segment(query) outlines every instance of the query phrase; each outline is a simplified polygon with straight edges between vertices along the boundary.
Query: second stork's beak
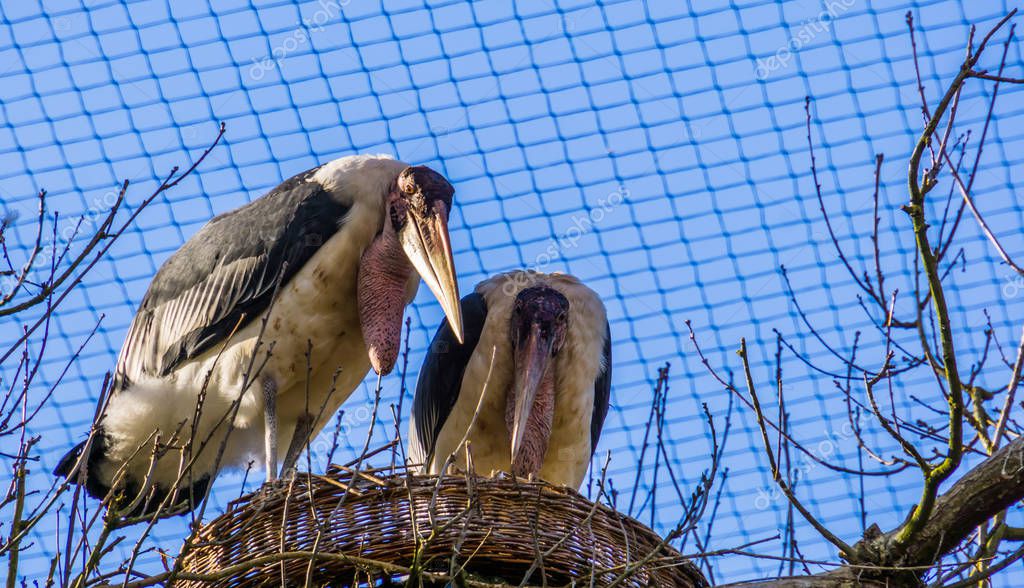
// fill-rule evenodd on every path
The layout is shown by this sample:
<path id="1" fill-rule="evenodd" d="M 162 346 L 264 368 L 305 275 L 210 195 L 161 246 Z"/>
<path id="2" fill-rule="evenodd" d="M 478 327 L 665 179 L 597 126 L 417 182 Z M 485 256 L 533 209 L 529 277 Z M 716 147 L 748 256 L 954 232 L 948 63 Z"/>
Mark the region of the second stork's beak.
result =
<path id="1" fill-rule="evenodd" d="M 444 204 L 436 203 L 425 215 L 408 209 L 405 227 L 399 234 L 401 246 L 416 270 L 439 302 L 459 342 L 463 342 L 463 327 L 461 314 L 460 297 L 447 224 L 448 210 Z"/>
<path id="2" fill-rule="evenodd" d="M 513 390 L 515 398 L 511 445 L 512 465 L 517 462 L 538 389 L 552 357 L 553 337 L 543 332 L 538 324 L 534 323 L 523 341 L 517 345 L 514 353 L 515 379 Z"/>

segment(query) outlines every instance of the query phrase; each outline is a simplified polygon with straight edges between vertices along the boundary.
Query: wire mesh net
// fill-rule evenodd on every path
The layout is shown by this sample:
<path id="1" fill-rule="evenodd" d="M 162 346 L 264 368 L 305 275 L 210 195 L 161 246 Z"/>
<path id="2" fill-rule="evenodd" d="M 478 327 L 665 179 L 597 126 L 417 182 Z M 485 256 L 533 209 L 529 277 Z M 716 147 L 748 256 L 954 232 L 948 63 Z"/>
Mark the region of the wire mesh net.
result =
<path id="1" fill-rule="evenodd" d="M 620 509 L 665 533 L 680 515 L 679 495 L 653 456 L 635 476 L 658 368 L 671 363 L 665 439 L 678 484 L 688 493 L 708 465 L 711 442 L 701 403 L 723 424 L 728 416 L 729 394 L 710 377 L 694 353 L 684 321 L 690 320 L 712 364 L 733 367 L 740 337 L 748 338 L 755 375 L 773 383 L 777 329 L 796 351 L 782 350 L 790 431 L 818 456 L 848 467 L 871 468 L 852 438 L 843 401 L 829 377 L 797 358 L 844 370 L 828 348 L 850 350 L 856 331 L 864 332 L 858 355 L 867 366 L 881 362 L 884 343 L 859 305 L 856 286 L 837 258 L 815 199 L 805 127 L 804 96 L 812 96 L 812 129 L 823 192 L 839 240 L 857 268 L 869 264 L 874 155 L 882 152 L 880 258 L 900 287 L 912 292 L 913 242 L 906 234 L 906 161 L 922 124 L 904 12 L 917 14 L 922 75 L 928 96 L 936 96 L 960 63 L 969 24 L 988 25 L 1011 9 L 1007 2 L 832 0 L 822 3 L 582 1 L 347 0 L 172 3 L 153 1 L 65 3 L 3 2 L 0 29 L 0 197 L 6 210 L 19 213 L 6 244 L 17 255 L 32 247 L 37 190 L 48 190 L 50 210 L 59 210 L 58 238 L 70 239 L 79 216 L 92 223 L 111 204 L 121 180 L 130 179 L 129 209 L 175 165 L 186 165 L 213 140 L 219 120 L 228 125 L 224 141 L 190 178 L 152 203 L 55 315 L 35 395 L 56 391 L 33 425 L 44 458 L 31 468 L 30 489 L 47 489 L 56 460 L 88 431 L 103 376 L 110 370 L 136 306 L 160 263 L 211 217 L 247 202 L 294 174 L 348 153 L 385 153 L 444 172 L 457 189 L 451 232 L 462 291 L 493 273 L 519 267 L 574 273 L 601 294 L 608 308 L 614 348 L 613 403 L 595 461 L 612 452 L 609 472 Z M 712 547 L 733 547 L 775 536 L 786 523 L 787 501 L 772 484 L 753 416 L 735 406 L 722 463 L 729 469 L 714 516 Z M 897 525 L 919 494 L 917 473 L 862 478 L 838 473 L 796 456 L 799 497 L 835 532 L 854 541 L 866 524 Z M 963 357 L 981 354 L 987 311 L 998 339 L 1013 345 L 1024 285 L 999 263 L 976 227 L 968 226 L 949 297 L 959 322 Z M 1011 188 L 1021 183 L 1024 110 L 1019 91 L 1008 87 L 996 110 L 976 182 L 990 224 L 1019 251 L 1024 217 Z M 340 455 L 359 452 L 371 417 L 373 382 L 366 382 L 343 407 Z M 409 382 L 443 313 L 423 287 L 407 316 L 411 316 Z M 937 421 L 922 404 L 942 403 L 931 376 L 923 373 L 902 380 L 894 395 L 897 413 Z M 779 562 L 733 555 L 708 561 L 715 579 L 739 580 L 779 572 Z M 977 127 L 984 121 L 992 87 L 976 83 L 965 88 L 959 123 Z M 54 527 L 37 526 L 23 563 L 28 571 L 48 568 Z M 800 523 L 795 536 L 806 559 L 836 561 L 834 548 Z M 226 474 L 214 486 L 214 513 L 242 491 L 242 475 Z M 185 522 L 171 520 L 153 530 L 156 543 L 172 553 L 185 534 Z M 865 420 L 865 436 L 885 454 L 897 451 L 892 441 Z M 29 315 L 2 322 L 0 345 L 15 341 Z M 383 404 L 396 403 L 403 388 L 396 375 L 384 380 Z M 1018 567 L 997 580 L 1008 587 L 1024 578 Z M 758 544 L 761 553 L 782 554 L 781 540 Z M 310 449 L 322 461 L 330 442 L 318 438 Z M 1021 63 L 1020 45 L 1014 44 L 1007 63 Z M 391 429 L 385 424 L 375 429 L 381 442 Z M 159 565 L 151 552 L 140 567 Z M 1 373 L 5 387 L 18 375 Z"/>

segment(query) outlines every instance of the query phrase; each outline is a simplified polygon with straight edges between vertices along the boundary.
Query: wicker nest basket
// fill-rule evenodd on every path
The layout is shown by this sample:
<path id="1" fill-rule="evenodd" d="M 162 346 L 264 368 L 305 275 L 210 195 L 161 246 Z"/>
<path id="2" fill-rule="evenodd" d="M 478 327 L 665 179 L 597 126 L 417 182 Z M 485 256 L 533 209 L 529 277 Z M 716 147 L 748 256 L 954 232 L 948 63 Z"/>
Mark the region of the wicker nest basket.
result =
<path id="1" fill-rule="evenodd" d="M 333 469 L 328 476 L 302 475 L 234 501 L 226 513 L 207 524 L 183 565 L 188 579 L 177 586 L 259 586 L 306 585 L 307 576 L 313 586 L 384 586 L 406 581 L 415 566 L 423 585 L 487 586 L 522 585 L 701 587 L 708 585 L 698 570 L 649 528 L 603 505 L 593 503 L 573 490 L 499 474 L 495 477 L 379 475 Z"/>

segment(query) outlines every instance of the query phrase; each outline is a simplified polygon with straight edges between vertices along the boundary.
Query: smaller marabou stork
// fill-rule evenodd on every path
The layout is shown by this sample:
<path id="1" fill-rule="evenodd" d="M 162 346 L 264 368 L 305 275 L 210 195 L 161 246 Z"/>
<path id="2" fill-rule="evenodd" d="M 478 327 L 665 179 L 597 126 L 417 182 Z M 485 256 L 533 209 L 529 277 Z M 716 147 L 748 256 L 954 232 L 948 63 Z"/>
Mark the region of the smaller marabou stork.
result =
<path id="1" fill-rule="evenodd" d="M 570 275 L 519 270 L 494 276 L 476 285 L 475 292 L 461 299 L 466 340 L 461 344 L 447 323 L 439 327 L 421 369 L 412 408 L 409 463 L 422 464 L 423 473 L 437 474 L 465 438 L 470 443 L 474 469 L 483 472 L 500 470 L 578 489 L 583 480 L 596 447 L 609 406 L 611 370 L 611 342 L 605 307 L 595 292 Z M 458 455 L 459 463 L 465 466 L 465 455 Z"/>
<path id="2" fill-rule="evenodd" d="M 306 442 L 316 435 L 372 368 L 380 375 L 391 371 L 398 355 L 404 308 L 414 299 L 421 277 L 439 301 L 458 339 L 462 330 L 457 283 L 447 225 L 455 189 L 442 175 L 425 166 L 412 166 L 387 156 L 357 155 L 334 160 L 290 178 L 260 198 L 211 220 L 163 264 L 153 279 L 128 330 L 116 366 L 112 387 L 90 443 L 82 442 L 62 458 L 54 473 L 84 486 L 93 497 L 103 498 L 120 478 L 124 490 L 145 514 L 155 510 L 173 488 L 197 501 L 203 497 L 220 468 L 241 466 L 254 457 L 264 462 L 268 481 L 294 466 Z M 185 478 L 183 464 L 191 463 Z"/>

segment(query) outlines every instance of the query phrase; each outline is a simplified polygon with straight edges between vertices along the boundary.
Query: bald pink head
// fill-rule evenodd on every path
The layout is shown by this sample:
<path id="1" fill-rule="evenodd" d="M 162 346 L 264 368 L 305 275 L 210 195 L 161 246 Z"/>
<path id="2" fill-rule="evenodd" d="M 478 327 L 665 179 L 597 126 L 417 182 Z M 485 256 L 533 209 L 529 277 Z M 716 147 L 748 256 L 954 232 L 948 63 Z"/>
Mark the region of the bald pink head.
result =
<path id="1" fill-rule="evenodd" d="M 548 445 L 554 416 L 555 394 L 555 367 L 551 360 L 559 353 L 564 342 L 567 329 L 569 302 L 559 291 L 544 285 L 539 285 L 524 289 L 518 293 L 512 312 L 510 329 L 515 377 L 512 389 L 508 395 L 505 415 L 511 443 L 513 473 L 522 476 L 539 474 Z"/>
<path id="2" fill-rule="evenodd" d="M 410 166 L 401 171 L 386 194 L 386 213 L 382 230 L 362 254 L 358 275 L 358 299 L 360 322 L 370 361 L 376 373 L 383 375 L 393 370 L 399 351 L 404 308 L 407 303 L 407 288 L 413 271 L 417 272 L 437 298 L 460 340 L 462 336 L 461 306 L 447 225 L 454 189 L 442 175 L 425 166 Z"/>

